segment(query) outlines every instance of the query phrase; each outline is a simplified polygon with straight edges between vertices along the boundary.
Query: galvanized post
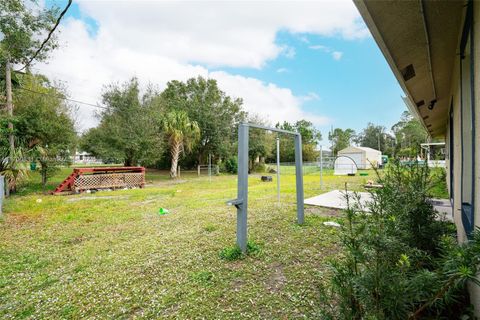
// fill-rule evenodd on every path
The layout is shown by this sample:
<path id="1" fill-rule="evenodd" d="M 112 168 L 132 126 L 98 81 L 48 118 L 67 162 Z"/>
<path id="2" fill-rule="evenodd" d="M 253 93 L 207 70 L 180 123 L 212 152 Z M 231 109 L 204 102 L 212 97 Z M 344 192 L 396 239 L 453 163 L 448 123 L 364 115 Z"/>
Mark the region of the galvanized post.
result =
<path id="1" fill-rule="evenodd" d="M 322 191 L 323 187 L 323 149 L 321 144 L 320 146 L 320 188 Z"/>
<path id="2" fill-rule="evenodd" d="M 249 149 L 249 127 L 246 123 L 239 126 L 238 139 L 238 174 L 237 197 L 240 203 L 237 207 L 237 244 L 244 253 L 246 253 L 247 247 L 247 219 L 248 197 L 248 171 Z"/>
<path id="3" fill-rule="evenodd" d="M 209 154 L 208 161 L 208 170 L 209 182 L 211 182 L 211 173 L 212 175 L 211 166 L 211 154 Z"/>
<path id="4" fill-rule="evenodd" d="M 279 137 L 276 138 L 277 164 L 277 199 L 279 205 L 280 203 L 280 141 Z"/>
<path id="5" fill-rule="evenodd" d="M 304 224 L 304 202 L 303 179 L 303 172 L 302 167 L 303 163 L 302 158 L 302 143 L 300 134 L 295 134 L 295 154 L 296 176 L 296 182 L 297 204 L 297 224 Z"/>
<path id="6" fill-rule="evenodd" d="M 4 176 L 2 175 L 0 175 L 0 218 L 4 217 L 3 216 L 3 202 L 5 194 L 5 183 Z"/>

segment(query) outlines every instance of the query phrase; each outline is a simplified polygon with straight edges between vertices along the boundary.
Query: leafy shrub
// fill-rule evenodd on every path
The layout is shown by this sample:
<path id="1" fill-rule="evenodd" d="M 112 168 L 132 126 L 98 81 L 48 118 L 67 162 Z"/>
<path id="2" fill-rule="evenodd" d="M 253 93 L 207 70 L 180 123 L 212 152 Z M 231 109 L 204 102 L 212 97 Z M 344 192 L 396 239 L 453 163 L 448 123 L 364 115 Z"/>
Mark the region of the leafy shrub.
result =
<path id="1" fill-rule="evenodd" d="M 233 173 L 231 174 L 236 174 L 238 170 L 238 161 L 236 157 L 231 157 L 225 161 L 225 168 L 226 172 Z"/>
<path id="2" fill-rule="evenodd" d="M 263 173 L 267 172 L 267 165 L 265 163 L 259 162 L 254 164 L 253 167 L 252 171 L 258 173 Z"/>
<path id="3" fill-rule="evenodd" d="M 357 194 L 346 193 L 348 207 L 345 213 L 345 221 L 340 231 L 340 242 L 344 250 L 344 255 L 332 261 L 330 266 L 332 274 L 329 285 L 323 288 L 323 295 L 327 302 L 323 312 L 326 319 L 459 319 L 461 315 L 469 312 L 468 308 L 469 302 L 466 293 L 466 281 L 480 283 L 475 277 L 479 270 L 480 256 L 480 230 L 475 233 L 473 241 L 464 245 L 457 245 L 451 233 L 451 224 L 436 220 L 436 214 L 428 199 L 431 182 L 428 168 L 417 164 L 406 168 L 393 162 L 379 180 L 383 188 L 372 192 L 372 202 L 365 208 L 361 205 Z"/>
<path id="4" fill-rule="evenodd" d="M 24 153 L 22 148 L 15 148 L 10 156 L 8 149 L 3 150 L 0 153 L 0 175 L 5 176 L 5 182 L 9 188 L 9 192 L 15 192 L 19 186 L 27 180 L 29 176 L 28 173 L 28 167 L 24 159 Z"/>

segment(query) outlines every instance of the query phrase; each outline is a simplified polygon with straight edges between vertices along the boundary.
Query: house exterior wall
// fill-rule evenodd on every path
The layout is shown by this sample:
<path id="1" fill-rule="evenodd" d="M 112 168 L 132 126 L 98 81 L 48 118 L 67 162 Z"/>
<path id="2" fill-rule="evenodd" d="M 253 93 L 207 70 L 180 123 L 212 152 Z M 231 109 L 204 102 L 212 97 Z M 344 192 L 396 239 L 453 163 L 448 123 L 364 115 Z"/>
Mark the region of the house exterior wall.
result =
<path id="1" fill-rule="evenodd" d="M 446 138 L 446 145 L 448 149 L 447 176 L 450 194 L 454 196 L 452 203 L 455 223 L 457 226 L 457 236 L 460 243 L 467 241 L 467 237 L 463 226 L 461 206 L 462 199 L 461 195 L 462 171 L 462 125 L 461 118 L 462 114 L 461 101 L 461 90 L 460 59 L 456 59 L 455 65 L 452 71 L 452 86 L 451 90 L 453 121 L 448 123 L 448 128 Z M 475 58 L 480 56 L 480 3 L 475 3 L 473 10 L 473 31 L 474 95 L 473 99 L 474 107 L 474 129 L 475 127 L 474 142 L 475 146 L 474 153 L 474 178 L 473 182 L 475 190 L 474 197 L 474 221 L 476 226 L 480 228 L 480 120 L 480 60 Z M 472 303 L 475 307 L 475 315 L 480 318 L 480 288 L 475 285 L 469 285 L 469 289 Z M 453 130 L 453 151 L 450 147 L 450 130 Z M 453 165 L 453 184 L 450 184 L 451 178 L 450 169 Z"/>
<path id="2" fill-rule="evenodd" d="M 474 88 L 477 88 L 474 92 L 474 102 L 475 110 L 474 108 L 475 120 L 475 143 L 476 147 L 475 154 L 475 164 L 474 168 L 475 174 L 475 193 L 474 197 L 475 213 L 475 222 L 476 226 L 480 226 L 480 59 L 477 59 L 474 63 Z M 474 11 L 473 17 L 474 57 L 480 57 L 480 4 L 478 2 L 474 4 L 473 12 Z M 472 303 L 475 305 L 475 313 L 477 317 L 480 317 L 480 287 L 471 284 L 470 289 Z"/>
<path id="3" fill-rule="evenodd" d="M 460 77 L 460 65 L 459 61 L 456 61 L 452 74 L 453 81 L 451 90 L 452 102 L 453 122 L 449 123 L 448 131 L 453 130 L 453 150 L 450 150 L 450 138 L 448 133 L 446 137 L 446 144 L 449 150 L 449 157 L 446 170 L 447 174 L 447 181 L 449 181 L 449 192 L 451 196 L 453 193 L 452 205 L 455 224 L 457 225 L 457 237 L 460 243 L 467 239 L 462 223 L 461 216 L 461 186 L 460 179 L 462 175 L 461 168 L 462 163 L 461 160 L 462 149 L 461 136 L 461 100 Z M 453 184 L 450 185 L 451 178 L 450 169 L 453 165 Z"/>

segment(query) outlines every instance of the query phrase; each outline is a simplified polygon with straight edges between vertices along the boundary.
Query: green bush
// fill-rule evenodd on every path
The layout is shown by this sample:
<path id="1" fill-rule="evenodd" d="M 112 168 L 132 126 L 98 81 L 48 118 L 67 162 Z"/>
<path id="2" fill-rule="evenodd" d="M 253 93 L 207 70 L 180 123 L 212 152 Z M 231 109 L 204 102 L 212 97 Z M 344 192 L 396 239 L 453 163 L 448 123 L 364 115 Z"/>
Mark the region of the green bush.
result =
<path id="1" fill-rule="evenodd" d="M 253 167 L 252 171 L 258 173 L 263 173 L 267 172 L 267 165 L 265 163 L 259 162 L 261 163 L 255 163 L 253 166 Z"/>
<path id="2" fill-rule="evenodd" d="M 322 290 L 326 303 L 323 309 L 324 317 L 331 319 L 459 319 L 470 312 L 466 284 L 469 280 L 480 285 L 475 276 L 479 272 L 480 254 L 480 231 L 476 232 L 472 241 L 467 244 L 459 246 L 455 242 L 451 224 L 437 220 L 435 211 L 428 200 L 429 191 L 432 183 L 428 168 L 417 164 L 406 167 L 393 162 L 378 182 L 383 184 L 383 188 L 372 192 L 372 201 L 365 209 L 361 206 L 358 195 L 346 194 L 348 208 L 345 212 L 345 220 L 340 231 L 340 243 L 345 254 L 331 262 L 331 276 L 329 284 Z"/>
<path id="3" fill-rule="evenodd" d="M 225 168 L 226 172 L 234 174 L 236 174 L 238 170 L 238 161 L 236 157 L 231 157 L 225 161 Z"/>

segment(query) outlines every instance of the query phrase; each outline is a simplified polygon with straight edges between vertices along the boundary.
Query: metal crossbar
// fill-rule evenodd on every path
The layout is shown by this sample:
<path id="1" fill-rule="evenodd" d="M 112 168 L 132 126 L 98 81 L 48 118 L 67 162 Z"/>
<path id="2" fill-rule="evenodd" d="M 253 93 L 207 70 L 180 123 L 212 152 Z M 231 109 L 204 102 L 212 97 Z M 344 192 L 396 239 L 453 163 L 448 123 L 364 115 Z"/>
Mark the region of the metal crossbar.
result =
<path id="1" fill-rule="evenodd" d="M 254 124 L 243 123 L 239 125 L 238 134 L 238 173 L 237 198 L 226 203 L 237 207 L 237 244 L 245 254 L 247 247 L 247 223 L 248 201 L 248 174 L 249 152 L 248 141 L 249 143 L 249 128 L 253 128 L 293 135 L 295 142 L 295 156 L 296 178 L 297 213 L 297 224 L 304 224 L 304 198 L 303 185 L 302 162 L 302 144 L 301 135 L 297 132 L 288 131 L 275 128 L 271 128 Z"/>

